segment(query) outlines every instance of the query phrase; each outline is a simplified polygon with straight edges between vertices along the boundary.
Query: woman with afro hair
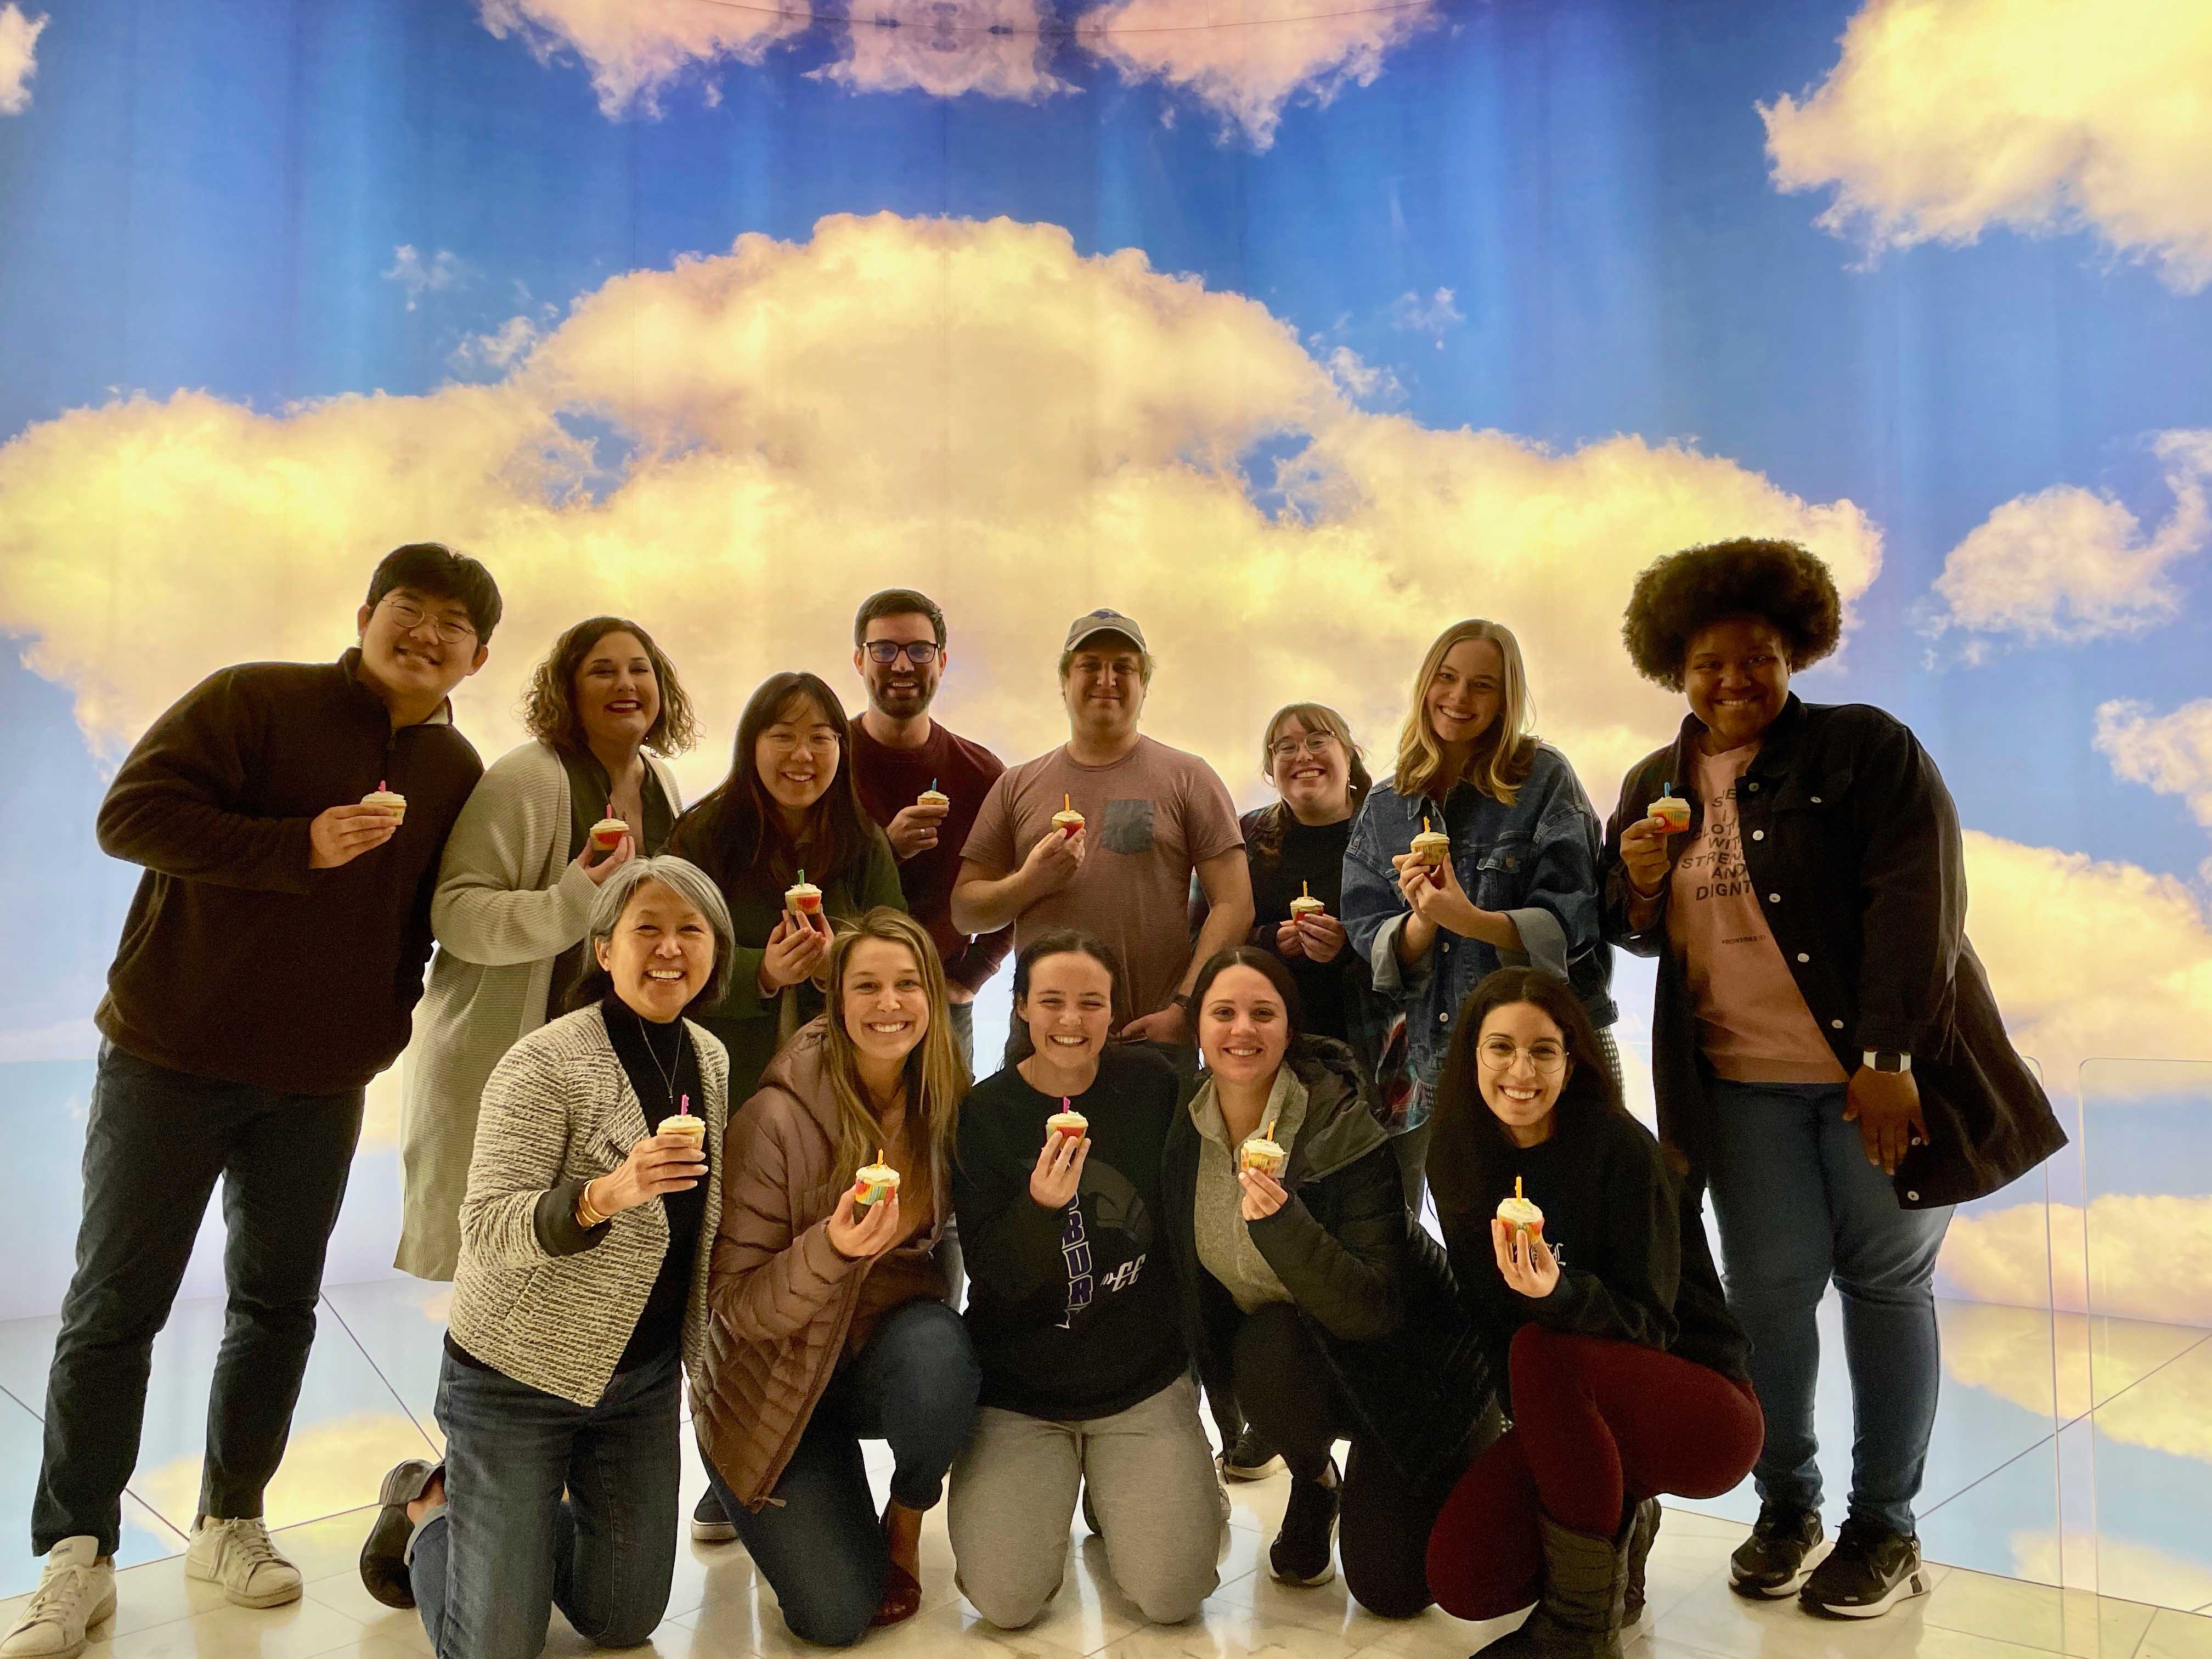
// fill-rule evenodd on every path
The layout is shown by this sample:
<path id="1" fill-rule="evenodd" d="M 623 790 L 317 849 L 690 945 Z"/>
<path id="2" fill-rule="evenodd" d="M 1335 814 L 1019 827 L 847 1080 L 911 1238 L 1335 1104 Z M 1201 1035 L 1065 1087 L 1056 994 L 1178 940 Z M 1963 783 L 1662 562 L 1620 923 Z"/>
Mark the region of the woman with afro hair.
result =
<path id="1" fill-rule="evenodd" d="M 1823 562 L 1791 542 L 1739 538 L 1662 557 L 1638 578 L 1623 634 L 1639 673 L 1685 696 L 1689 710 L 1676 737 L 1630 770 L 1607 830 L 1606 929 L 1613 944 L 1659 961 L 1652 1055 L 1661 1133 L 1714 1197 L 1729 1304 L 1752 1340 L 1751 1376 L 1765 1415 L 1758 1526 L 1731 1560 L 1733 1586 L 1747 1596 L 1798 1595 L 1808 1612 L 1872 1617 L 1927 1588 L 1913 1515 L 1935 1413 L 1941 1368 L 1931 1279 L 1954 1206 L 1996 1191 L 2065 1142 L 2039 1082 L 2008 1042 L 1984 971 L 1963 932 L 1966 896 L 1958 817 L 1936 768 L 1907 727 L 1877 708 L 1801 702 L 1790 678 L 1834 651 L 1841 629 L 1841 601 Z M 1832 1280 L 1839 1293 L 1857 1428 L 1848 1516 L 1825 1560 L 1814 1409 L 1819 1345 L 1815 1309 Z"/>

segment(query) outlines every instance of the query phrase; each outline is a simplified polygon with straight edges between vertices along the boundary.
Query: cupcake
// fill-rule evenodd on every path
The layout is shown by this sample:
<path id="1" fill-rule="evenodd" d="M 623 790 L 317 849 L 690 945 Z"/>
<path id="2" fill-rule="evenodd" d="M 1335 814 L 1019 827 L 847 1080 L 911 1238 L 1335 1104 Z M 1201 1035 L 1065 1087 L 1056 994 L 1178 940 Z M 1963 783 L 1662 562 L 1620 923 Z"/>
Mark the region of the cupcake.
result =
<path id="1" fill-rule="evenodd" d="M 802 869 L 798 872 L 798 880 L 785 892 L 786 907 L 803 918 L 811 918 L 820 914 L 823 890 L 807 880 Z"/>
<path id="2" fill-rule="evenodd" d="M 589 835 L 592 846 L 603 854 L 615 851 L 623 838 L 629 834 L 629 826 L 625 820 L 616 816 L 610 802 L 606 808 L 606 816 L 592 826 Z"/>
<path id="3" fill-rule="evenodd" d="M 1323 902 L 1312 896 L 1310 891 L 1310 884 L 1302 882 L 1302 895 L 1290 901 L 1288 908 L 1291 918 L 1295 921 L 1305 915 L 1325 914 L 1326 907 Z"/>
<path id="4" fill-rule="evenodd" d="M 933 780 L 932 787 L 918 794 L 915 804 L 921 806 L 939 808 L 951 806 L 951 798 L 935 787 L 936 780 Z"/>
<path id="5" fill-rule="evenodd" d="M 1079 1139 L 1087 1133 L 1088 1119 L 1082 1114 L 1074 1110 L 1069 1099 L 1064 1097 L 1061 1104 L 1061 1109 L 1050 1116 L 1045 1124 L 1048 1132 L 1073 1139 Z"/>
<path id="6" fill-rule="evenodd" d="M 1064 793 L 1064 809 L 1052 816 L 1051 823 L 1066 836 L 1071 837 L 1085 827 L 1085 820 L 1084 815 L 1072 808 L 1072 797 Z"/>
<path id="7" fill-rule="evenodd" d="M 1424 830 L 1412 839 L 1410 850 L 1418 861 L 1431 866 L 1441 866 L 1446 862 L 1450 850 L 1449 836 L 1430 828 L 1428 818 L 1424 817 Z"/>
<path id="8" fill-rule="evenodd" d="M 702 1147 L 707 1127 L 703 1117 L 690 1113 L 687 1094 L 681 1097 L 677 1112 L 664 1118 L 656 1131 L 659 1136 L 688 1139 L 694 1151 Z"/>
<path id="9" fill-rule="evenodd" d="M 407 801 L 404 795 L 389 790 L 381 780 L 378 788 L 364 795 L 360 803 L 362 806 L 376 808 L 387 812 L 397 824 L 404 820 Z"/>
<path id="10" fill-rule="evenodd" d="M 1674 794 L 1670 781 L 1663 794 L 1651 802 L 1648 809 L 1649 814 L 1664 820 L 1668 833 L 1681 833 L 1688 829 L 1691 817 L 1691 806 L 1687 801 Z"/>
<path id="11" fill-rule="evenodd" d="M 900 1171 L 883 1162 L 884 1152 L 879 1147 L 877 1162 L 861 1167 L 856 1173 L 854 1192 L 856 1209 L 867 1207 L 898 1190 L 901 1182 Z"/>
<path id="12" fill-rule="evenodd" d="M 1516 1176 L 1514 1194 L 1501 1200 L 1495 1213 L 1498 1219 L 1505 1223 L 1513 1231 L 1516 1248 L 1524 1248 L 1524 1242 L 1530 1236 L 1541 1238 L 1545 1216 L 1540 1207 L 1523 1195 L 1522 1177 Z"/>
<path id="13" fill-rule="evenodd" d="M 1288 1153 L 1281 1146 L 1265 1135 L 1255 1135 L 1243 1142 L 1240 1150 L 1240 1164 L 1244 1170 L 1272 1176 L 1278 1176 L 1286 1162 Z"/>

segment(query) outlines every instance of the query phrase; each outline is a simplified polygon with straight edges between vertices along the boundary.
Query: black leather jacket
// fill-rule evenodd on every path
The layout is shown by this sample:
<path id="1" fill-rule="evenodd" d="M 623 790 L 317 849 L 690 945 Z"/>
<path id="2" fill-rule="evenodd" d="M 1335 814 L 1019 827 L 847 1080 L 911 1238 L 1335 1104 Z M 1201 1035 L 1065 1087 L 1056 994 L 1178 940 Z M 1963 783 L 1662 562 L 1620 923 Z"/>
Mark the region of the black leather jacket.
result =
<path id="1" fill-rule="evenodd" d="M 1875 707 L 1805 705 L 1793 694 L 1741 778 L 1737 797 L 1745 866 L 1797 988 L 1846 1073 L 1858 1070 L 1866 1048 L 1909 1052 L 1932 1140 L 1907 1152 L 1893 1181 L 1899 1203 L 1909 1209 L 1953 1204 L 1990 1194 L 2040 1163 L 2066 1142 L 2042 1086 L 2009 1042 L 1983 968 L 1964 933 L 1966 890 L 1957 811 L 1936 766 L 1906 726 Z M 1607 828 L 1603 866 L 1606 933 L 1613 945 L 1661 963 L 1653 1028 L 1653 1069 L 1662 1139 L 1684 1154 L 1700 1183 L 1709 1164 L 1712 1109 L 1686 981 L 1668 939 L 1665 915 L 1640 933 L 1627 927 L 1631 895 L 1619 850 L 1622 830 L 1643 817 L 1669 781 L 1692 804 L 1692 833 L 1669 838 L 1676 859 L 1701 824 L 1703 805 L 1693 797 L 1694 747 L 1705 726 L 1691 715 L 1675 740 L 1631 769 Z"/>

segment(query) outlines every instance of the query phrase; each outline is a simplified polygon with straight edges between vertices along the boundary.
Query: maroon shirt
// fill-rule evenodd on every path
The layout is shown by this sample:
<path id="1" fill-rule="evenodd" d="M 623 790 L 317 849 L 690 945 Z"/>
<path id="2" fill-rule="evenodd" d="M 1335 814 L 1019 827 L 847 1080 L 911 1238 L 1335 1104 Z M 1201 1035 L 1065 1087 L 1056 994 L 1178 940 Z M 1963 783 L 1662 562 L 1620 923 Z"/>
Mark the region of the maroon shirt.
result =
<path id="1" fill-rule="evenodd" d="M 899 863 L 900 882 L 911 914 L 927 927 L 940 954 L 949 979 L 972 992 L 980 988 L 998 969 L 1012 944 L 1012 927 L 973 939 L 953 929 L 949 908 L 964 844 L 992 785 L 1006 768 L 988 749 L 952 733 L 933 720 L 930 738 L 918 750 L 891 749 L 875 741 L 857 718 L 852 724 L 851 765 L 863 808 L 878 824 L 885 828 L 933 784 L 952 801 L 934 847 Z"/>

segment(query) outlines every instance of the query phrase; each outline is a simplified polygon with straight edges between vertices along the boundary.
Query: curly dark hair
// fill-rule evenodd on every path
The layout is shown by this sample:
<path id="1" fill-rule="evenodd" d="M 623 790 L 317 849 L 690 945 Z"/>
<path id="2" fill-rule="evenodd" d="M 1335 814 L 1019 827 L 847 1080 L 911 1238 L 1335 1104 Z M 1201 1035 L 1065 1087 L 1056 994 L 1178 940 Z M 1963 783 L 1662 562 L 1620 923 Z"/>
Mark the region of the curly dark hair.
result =
<path id="1" fill-rule="evenodd" d="M 1800 672 L 1831 653 L 1839 642 L 1842 604 L 1831 572 L 1822 560 L 1794 542 L 1746 538 L 1693 547 L 1662 556 L 1638 575 L 1624 617 L 1622 635 L 1630 658 L 1640 675 L 1672 690 L 1683 690 L 1688 644 L 1698 631 L 1717 622 L 1736 617 L 1755 617 L 1776 627 L 1788 644 L 1790 670 Z"/>
<path id="2" fill-rule="evenodd" d="M 587 745 L 574 691 L 575 678 L 603 638 L 617 632 L 627 632 L 636 637 L 652 666 L 660 700 L 659 713 L 642 739 L 641 746 L 664 757 L 687 752 L 697 739 L 696 724 L 691 704 L 672 664 L 643 627 L 624 617 L 601 615 L 576 623 L 564 632 L 533 672 L 517 709 L 527 731 L 536 738 L 572 753 L 582 753 Z"/>

